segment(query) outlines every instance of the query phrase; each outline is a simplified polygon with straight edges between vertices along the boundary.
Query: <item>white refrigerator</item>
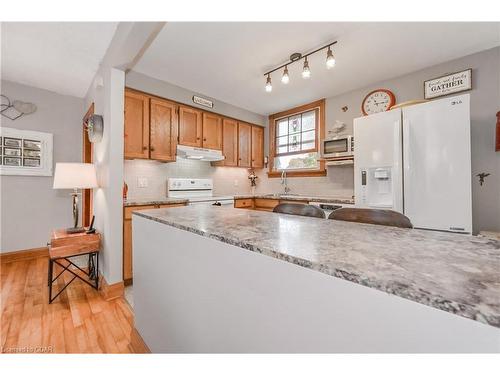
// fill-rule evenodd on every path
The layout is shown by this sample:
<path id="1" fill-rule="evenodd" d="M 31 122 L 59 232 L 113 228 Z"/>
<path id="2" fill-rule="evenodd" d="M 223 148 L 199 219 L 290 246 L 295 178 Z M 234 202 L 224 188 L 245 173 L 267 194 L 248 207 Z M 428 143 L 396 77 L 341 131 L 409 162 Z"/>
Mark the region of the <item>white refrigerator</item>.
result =
<path id="1" fill-rule="evenodd" d="M 354 169 L 355 201 L 356 207 L 391 209 L 405 214 L 416 228 L 420 228 L 467 233 L 472 233 L 471 162 L 470 127 L 470 94 L 465 94 L 393 110 L 359 118 L 354 120 Z"/>

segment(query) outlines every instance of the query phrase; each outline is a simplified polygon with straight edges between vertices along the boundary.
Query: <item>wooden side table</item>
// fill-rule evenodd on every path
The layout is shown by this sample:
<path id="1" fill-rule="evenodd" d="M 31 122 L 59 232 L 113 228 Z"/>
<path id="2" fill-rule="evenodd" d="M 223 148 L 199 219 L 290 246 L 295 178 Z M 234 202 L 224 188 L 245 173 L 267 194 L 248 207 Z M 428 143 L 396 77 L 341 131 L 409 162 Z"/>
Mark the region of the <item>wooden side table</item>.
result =
<path id="1" fill-rule="evenodd" d="M 99 289 L 98 255 L 101 244 L 101 236 L 97 232 L 89 234 L 85 233 L 68 233 L 63 229 L 53 230 L 50 243 L 49 250 L 48 279 L 49 295 L 49 305 L 77 278 L 81 280 L 95 289 Z M 70 272 L 74 277 L 66 284 L 61 289 L 53 298 L 52 295 L 52 284 L 65 272 Z M 88 269 L 87 272 L 71 261 L 71 258 L 88 254 Z M 53 274 L 53 269 L 54 263 L 62 267 L 62 270 L 54 279 Z M 71 265 L 88 277 L 83 277 L 71 269 Z M 60 260 L 64 260 L 67 264 L 62 264 Z"/>

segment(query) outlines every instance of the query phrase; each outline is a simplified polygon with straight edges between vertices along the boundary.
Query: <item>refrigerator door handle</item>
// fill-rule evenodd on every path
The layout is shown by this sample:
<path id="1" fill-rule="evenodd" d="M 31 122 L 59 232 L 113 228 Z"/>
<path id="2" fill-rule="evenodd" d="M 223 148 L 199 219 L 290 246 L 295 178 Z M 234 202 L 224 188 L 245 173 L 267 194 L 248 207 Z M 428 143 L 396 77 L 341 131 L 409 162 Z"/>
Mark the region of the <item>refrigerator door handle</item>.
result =
<path id="1" fill-rule="evenodd" d="M 409 171 L 410 169 L 410 157 L 409 159 L 410 151 L 410 130 L 409 121 L 405 119 L 403 122 L 403 167 L 405 171 Z"/>

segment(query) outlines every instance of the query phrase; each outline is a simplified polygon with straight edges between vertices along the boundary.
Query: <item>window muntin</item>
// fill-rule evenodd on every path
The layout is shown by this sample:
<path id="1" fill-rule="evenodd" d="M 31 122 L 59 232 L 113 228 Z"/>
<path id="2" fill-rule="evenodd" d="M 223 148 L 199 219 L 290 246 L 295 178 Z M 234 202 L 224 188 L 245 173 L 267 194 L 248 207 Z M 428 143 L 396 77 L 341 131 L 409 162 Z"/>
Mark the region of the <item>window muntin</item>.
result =
<path id="1" fill-rule="evenodd" d="M 308 169 L 315 170 L 319 168 L 318 156 L 317 137 L 318 130 L 317 121 L 318 110 L 315 109 L 295 114 L 279 119 L 275 121 L 275 145 L 274 170 L 301 170 Z"/>

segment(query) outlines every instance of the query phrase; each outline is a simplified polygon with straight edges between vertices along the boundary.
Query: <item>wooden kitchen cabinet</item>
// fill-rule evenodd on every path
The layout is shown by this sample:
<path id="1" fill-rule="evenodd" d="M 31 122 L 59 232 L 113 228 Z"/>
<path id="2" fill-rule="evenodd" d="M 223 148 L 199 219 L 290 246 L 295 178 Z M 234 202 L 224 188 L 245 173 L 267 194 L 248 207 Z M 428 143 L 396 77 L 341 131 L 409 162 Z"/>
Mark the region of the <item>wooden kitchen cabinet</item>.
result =
<path id="1" fill-rule="evenodd" d="M 177 107 L 175 103 L 161 99 L 151 98 L 150 103 L 150 159 L 162 161 L 176 161 L 177 130 L 178 131 L 176 111 Z"/>
<path id="2" fill-rule="evenodd" d="M 273 211 L 274 207 L 276 207 L 280 202 L 279 200 L 275 199 L 259 198 L 255 198 L 254 201 L 254 209 L 256 210 L 269 211 Z"/>
<path id="3" fill-rule="evenodd" d="M 131 284 L 133 277 L 133 269 L 132 232 L 132 212 L 135 211 L 151 209 L 158 208 L 168 208 L 182 206 L 186 204 L 163 204 L 161 205 L 152 205 L 130 206 L 124 207 L 123 222 L 123 279 L 126 284 Z"/>
<path id="4" fill-rule="evenodd" d="M 198 110 L 189 107 L 181 106 L 179 108 L 179 144 L 187 146 L 198 147 L 202 147 L 202 112 Z"/>
<path id="5" fill-rule="evenodd" d="M 143 94 L 129 91 L 125 91 L 124 110 L 124 158 L 149 158 L 149 97 Z"/>
<path id="6" fill-rule="evenodd" d="M 257 126 L 252 126 L 251 133 L 251 167 L 256 168 L 264 168 L 264 128 Z"/>
<path id="7" fill-rule="evenodd" d="M 253 198 L 250 198 L 246 199 L 236 199 L 234 202 L 234 207 L 236 208 L 240 208 L 253 209 L 254 207 L 254 200 Z"/>
<path id="8" fill-rule="evenodd" d="M 238 124 L 238 166 L 243 167 L 251 167 L 251 134 L 252 126 L 248 124 L 240 122 Z"/>
<path id="9" fill-rule="evenodd" d="M 223 131 L 222 118 L 216 114 L 205 112 L 203 112 L 202 121 L 202 134 L 203 138 L 202 147 L 210 149 L 222 150 L 223 136 Z"/>
<path id="10" fill-rule="evenodd" d="M 223 138 L 222 136 L 223 145 L 222 149 L 225 159 L 218 165 L 231 166 L 235 167 L 238 166 L 238 123 L 236 120 L 228 119 L 223 119 Z"/>

